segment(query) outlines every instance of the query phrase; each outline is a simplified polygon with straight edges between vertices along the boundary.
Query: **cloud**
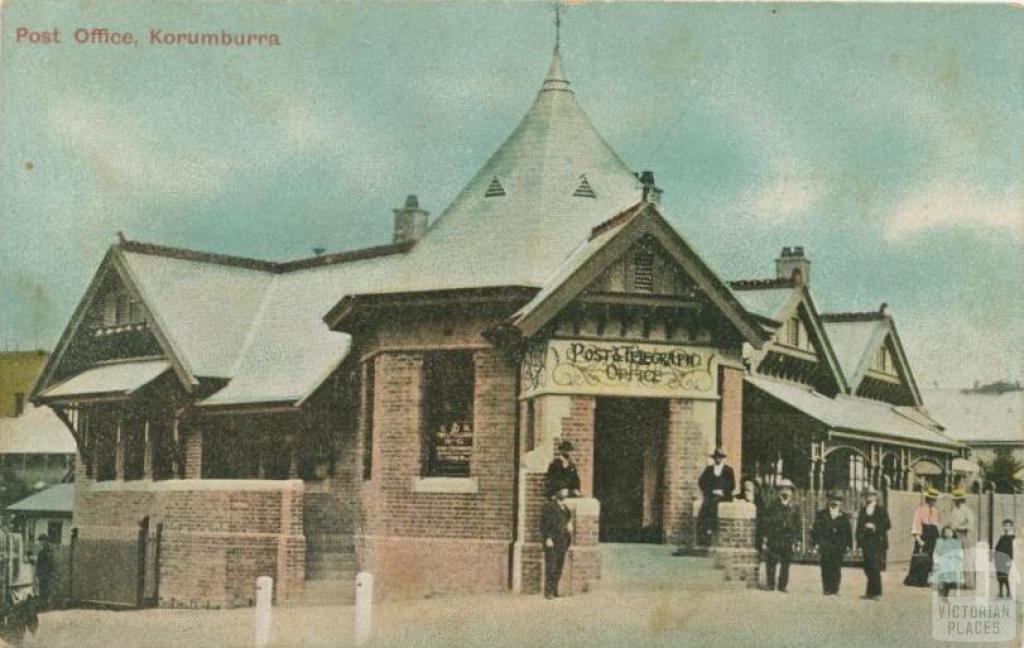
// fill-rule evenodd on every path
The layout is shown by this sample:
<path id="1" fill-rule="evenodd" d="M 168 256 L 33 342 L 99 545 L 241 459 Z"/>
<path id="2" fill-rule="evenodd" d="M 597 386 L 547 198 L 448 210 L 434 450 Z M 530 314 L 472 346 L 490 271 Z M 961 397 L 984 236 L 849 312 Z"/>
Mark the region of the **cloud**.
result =
<path id="1" fill-rule="evenodd" d="M 889 241 L 902 241 L 930 231 L 963 228 L 977 232 L 1006 233 L 1019 237 L 1024 223 L 1024 196 L 1021 191 L 1013 189 L 994 191 L 959 183 L 936 182 L 913 191 L 893 207 L 885 223 L 884 237 Z"/>
<path id="2" fill-rule="evenodd" d="M 215 155 L 199 150 L 175 150 L 166 136 L 149 127 L 138 118 L 112 106 L 79 99 L 66 99 L 51 106 L 48 112 L 48 129 L 52 138 L 75 151 L 98 182 L 100 189 L 109 192 L 138 192 L 192 196 L 210 193 L 218 190 L 234 165 L 231 159 L 221 154 Z"/>
<path id="3" fill-rule="evenodd" d="M 825 186 L 815 178 L 805 166 L 793 158 L 770 158 L 765 181 L 749 189 L 742 194 L 735 209 L 738 213 L 747 215 L 761 222 L 772 224 L 779 224 L 790 221 L 805 214 L 821 200 L 826 194 Z"/>

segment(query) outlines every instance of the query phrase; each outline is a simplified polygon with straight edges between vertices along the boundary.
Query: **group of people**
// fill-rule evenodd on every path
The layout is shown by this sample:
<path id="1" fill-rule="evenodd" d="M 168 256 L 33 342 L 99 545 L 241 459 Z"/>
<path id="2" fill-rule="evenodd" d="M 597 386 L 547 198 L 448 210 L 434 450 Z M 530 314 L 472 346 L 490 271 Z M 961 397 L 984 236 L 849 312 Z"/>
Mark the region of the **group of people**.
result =
<path id="1" fill-rule="evenodd" d="M 855 524 L 843 509 L 843 495 L 829 492 L 826 507 L 816 512 L 810 536 L 820 560 L 822 590 L 826 596 L 839 595 L 843 559 L 856 543 L 862 554 L 866 586 L 863 598 L 876 601 L 882 596 L 882 572 L 885 567 L 891 521 L 874 488 L 864 490 L 864 503 L 857 512 Z M 954 489 L 954 508 L 940 533 L 940 515 L 936 504 L 939 492 L 931 487 L 924 490 L 924 500 L 915 511 L 911 529 L 915 547 L 905 585 L 924 587 L 935 586 L 943 596 L 956 587 L 974 587 L 974 572 L 963 568 L 966 556 L 971 560 L 977 517 L 966 503 L 966 492 Z M 776 497 L 766 502 L 760 495 L 758 483 L 753 478 L 744 478 L 737 498 L 757 506 L 755 545 L 766 565 L 766 590 L 787 592 L 794 546 L 800 541 L 803 527 L 801 513 L 794 497 L 794 483 L 784 478 L 774 484 Z M 545 568 L 544 597 L 558 598 L 558 586 L 573 533 L 573 517 L 564 499 L 580 494 L 580 477 L 571 456 L 573 444 L 563 440 L 547 471 L 544 485 L 548 498 L 542 510 L 541 521 Z M 718 504 L 732 500 L 736 484 L 735 472 L 724 462 L 728 455 L 718 447 L 697 482 L 703 497 L 697 517 L 697 544 L 711 545 L 717 524 Z M 1008 575 L 1013 558 L 1014 524 L 1010 519 L 1003 521 L 1003 534 L 995 547 L 995 563 L 1000 596 L 1010 596 Z"/>
<path id="2" fill-rule="evenodd" d="M 953 490 L 954 506 L 944 525 L 937 505 L 938 491 L 930 486 L 924 490 L 924 500 L 915 510 L 911 531 L 914 539 L 914 548 L 909 571 L 903 584 L 914 587 L 935 587 L 944 598 L 950 591 L 961 588 L 970 589 L 975 586 L 976 576 L 974 569 L 976 517 L 973 510 L 966 504 L 967 495 L 963 489 Z M 1015 525 L 1011 518 L 1002 521 L 1002 535 L 996 544 L 993 558 L 1000 597 L 1010 597 L 1009 573 L 1013 560 L 1013 546 L 1015 538 Z"/>

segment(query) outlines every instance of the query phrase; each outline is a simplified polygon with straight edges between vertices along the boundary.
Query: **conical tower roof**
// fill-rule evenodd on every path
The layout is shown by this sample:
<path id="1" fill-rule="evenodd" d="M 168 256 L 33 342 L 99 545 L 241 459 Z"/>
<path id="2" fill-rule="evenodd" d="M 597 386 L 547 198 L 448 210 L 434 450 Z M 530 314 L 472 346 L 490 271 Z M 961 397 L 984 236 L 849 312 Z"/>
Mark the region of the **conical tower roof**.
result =
<path id="1" fill-rule="evenodd" d="M 446 269 L 457 274 L 473 272 L 472 285 L 538 285 L 586 238 L 590 229 L 641 200 L 640 182 L 590 123 L 564 73 L 557 49 L 539 93 L 521 122 L 438 219 L 412 253 L 410 260 L 445 259 Z"/>

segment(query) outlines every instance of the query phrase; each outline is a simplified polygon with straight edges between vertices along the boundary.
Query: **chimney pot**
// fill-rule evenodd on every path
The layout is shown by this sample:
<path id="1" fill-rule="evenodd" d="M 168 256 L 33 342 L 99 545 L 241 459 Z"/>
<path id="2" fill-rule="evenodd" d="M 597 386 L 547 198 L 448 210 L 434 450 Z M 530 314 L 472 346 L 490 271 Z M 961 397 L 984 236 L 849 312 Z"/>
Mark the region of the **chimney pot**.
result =
<path id="1" fill-rule="evenodd" d="M 793 280 L 802 285 L 807 285 L 809 281 L 811 260 L 805 256 L 803 246 L 783 246 L 780 255 L 775 261 L 776 267 L 776 277 L 780 279 Z"/>
<path id="2" fill-rule="evenodd" d="M 393 210 L 394 216 L 393 243 L 397 244 L 416 241 L 423 237 L 427 229 L 429 213 L 419 207 L 418 198 L 416 194 L 408 194 L 403 207 Z"/>
<path id="3" fill-rule="evenodd" d="M 642 199 L 653 204 L 659 204 L 662 191 L 655 183 L 654 172 L 650 170 L 644 170 L 638 175 L 641 185 Z"/>

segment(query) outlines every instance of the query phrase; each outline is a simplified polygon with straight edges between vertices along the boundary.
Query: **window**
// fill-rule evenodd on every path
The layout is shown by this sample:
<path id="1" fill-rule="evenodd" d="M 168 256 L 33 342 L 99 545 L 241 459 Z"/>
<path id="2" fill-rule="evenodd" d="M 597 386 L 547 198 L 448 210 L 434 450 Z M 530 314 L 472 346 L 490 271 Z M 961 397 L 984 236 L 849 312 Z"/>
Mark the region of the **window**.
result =
<path id="1" fill-rule="evenodd" d="M 472 352 L 464 351 L 429 352 L 424 358 L 423 377 L 423 430 L 425 443 L 423 469 L 424 476 L 469 476 L 473 436 L 474 369 Z"/>
<path id="2" fill-rule="evenodd" d="M 96 408 L 91 414 L 89 424 L 89 435 L 94 455 L 94 473 L 96 481 L 107 481 L 116 479 L 117 433 L 117 413 L 108 409 Z"/>
<path id="3" fill-rule="evenodd" d="M 145 442 L 145 419 L 135 414 L 126 414 L 122 420 L 121 433 L 121 441 L 123 445 L 124 480 L 138 480 L 144 478 Z"/>
<path id="4" fill-rule="evenodd" d="M 796 347 L 800 347 L 800 321 L 799 317 L 792 317 L 789 321 L 787 329 L 787 342 L 789 346 Z"/>
<path id="5" fill-rule="evenodd" d="M 363 385 L 363 410 L 364 414 L 363 425 L 363 464 L 362 473 L 364 481 L 372 479 L 373 455 L 373 436 L 375 392 L 375 361 L 372 357 L 366 362 Z"/>
<path id="6" fill-rule="evenodd" d="M 848 484 L 850 488 L 856 491 L 861 491 L 866 488 L 869 482 L 868 472 L 864 457 L 859 454 L 853 453 L 849 457 L 849 480 Z"/>
<path id="7" fill-rule="evenodd" d="M 129 321 L 131 309 L 131 301 L 128 295 L 124 294 L 119 294 L 116 299 L 115 316 L 115 324 L 120 325 L 127 324 Z"/>
<path id="8" fill-rule="evenodd" d="M 24 412 L 25 406 L 25 393 L 14 393 L 14 416 L 20 416 Z"/>
<path id="9" fill-rule="evenodd" d="M 648 293 L 653 292 L 654 284 L 654 254 L 652 250 L 644 248 L 636 250 L 633 260 L 633 289 L 637 292 L 644 292 Z"/>
<path id="10" fill-rule="evenodd" d="M 876 360 L 877 369 L 883 372 L 888 372 L 887 351 L 884 345 L 878 349 Z"/>
<path id="11" fill-rule="evenodd" d="M 63 523 L 60 521 L 49 521 L 47 525 L 47 536 L 52 544 L 60 544 L 62 539 Z"/>

